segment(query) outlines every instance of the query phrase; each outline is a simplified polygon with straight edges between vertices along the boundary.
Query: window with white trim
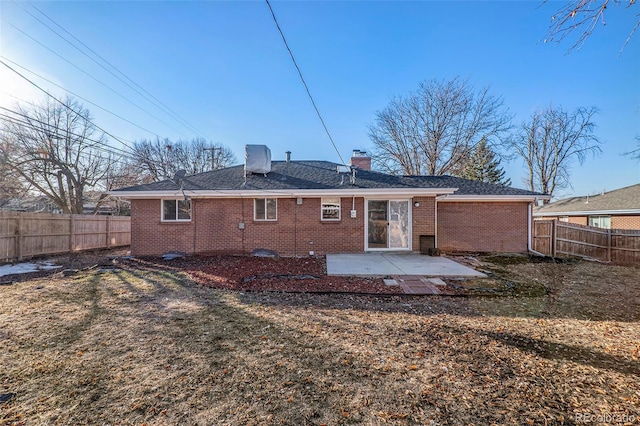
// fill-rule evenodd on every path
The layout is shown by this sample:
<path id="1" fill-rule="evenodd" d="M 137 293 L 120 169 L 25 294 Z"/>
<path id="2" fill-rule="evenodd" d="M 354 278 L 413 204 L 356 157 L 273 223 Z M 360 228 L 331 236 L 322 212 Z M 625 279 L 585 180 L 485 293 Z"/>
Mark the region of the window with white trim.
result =
<path id="1" fill-rule="evenodd" d="M 559 219 L 560 222 L 569 222 L 569 217 L 567 216 L 560 216 Z"/>
<path id="2" fill-rule="evenodd" d="M 255 198 L 254 201 L 254 221 L 277 221 L 277 198 Z"/>
<path id="3" fill-rule="evenodd" d="M 601 228 L 606 229 L 610 229 L 611 227 L 611 217 L 609 216 L 589 216 L 589 226 L 592 226 Z"/>
<path id="4" fill-rule="evenodd" d="M 172 200 L 162 200 L 162 221 L 191 221 L 191 200 L 179 200 L 174 199 Z"/>
<path id="5" fill-rule="evenodd" d="M 339 196 L 334 198 L 321 198 L 321 220 L 326 221 L 340 221 L 340 200 Z"/>

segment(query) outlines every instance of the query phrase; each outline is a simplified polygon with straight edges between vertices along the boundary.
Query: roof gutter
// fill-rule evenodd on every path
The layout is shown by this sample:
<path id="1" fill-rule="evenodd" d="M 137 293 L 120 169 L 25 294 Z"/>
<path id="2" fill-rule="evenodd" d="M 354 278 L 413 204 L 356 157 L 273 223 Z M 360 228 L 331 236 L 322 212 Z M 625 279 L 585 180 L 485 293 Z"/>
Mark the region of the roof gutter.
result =
<path id="1" fill-rule="evenodd" d="M 549 196 L 541 195 L 457 195 L 449 195 L 445 197 L 439 198 L 439 202 L 491 202 L 489 201 L 498 202 L 507 202 L 520 201 L 535 202 L 540 199 L 549 199 Z"/>
<path id="2" fill-rule="evenodd" d="M 310 189 L 302 190 L 298 189 L 286 190 L 188 190 L 181 191 L 177 190 L 153 191 L 109 191 L 107 194 L 118 197 L 129 199 L 151 199 L 181 197 L 187 195 L 192 198 L 219 198 L 260 197 L 284 198 L 289 197 L 316 197 L 341 195 L 348 196 L 362 196 L 366 197 L 373 196 L 397 197 L 402 196 L 408 197 L 419 196 L 436 196 L 446 194 L 452 194 L 459 188 L 387 188 L 371 189 L 341 188 L 339 189 Z"/>
<path id="3" fill-rule="evenodd" d="M 606 210 L 598 210 L 568 211 L 554 211 L 534 212 L 533 215 L 534 217 L 557 216 L 578 216 L 601 215 L 640 215 L 640 208 L 637 209 L 628 209 Z"/>

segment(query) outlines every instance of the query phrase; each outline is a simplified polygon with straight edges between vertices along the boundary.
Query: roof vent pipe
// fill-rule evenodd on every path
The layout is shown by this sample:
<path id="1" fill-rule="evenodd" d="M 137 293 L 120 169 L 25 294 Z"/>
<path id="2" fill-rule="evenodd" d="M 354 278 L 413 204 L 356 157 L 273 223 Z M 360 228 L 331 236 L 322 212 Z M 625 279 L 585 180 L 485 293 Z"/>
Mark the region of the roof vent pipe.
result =
<path id="1" fill-rule="evenodd" d="M 285 152 L 286 158 L 286 162 L 289 163 L 291 159 L 291 151 L 287 151 Z"/>

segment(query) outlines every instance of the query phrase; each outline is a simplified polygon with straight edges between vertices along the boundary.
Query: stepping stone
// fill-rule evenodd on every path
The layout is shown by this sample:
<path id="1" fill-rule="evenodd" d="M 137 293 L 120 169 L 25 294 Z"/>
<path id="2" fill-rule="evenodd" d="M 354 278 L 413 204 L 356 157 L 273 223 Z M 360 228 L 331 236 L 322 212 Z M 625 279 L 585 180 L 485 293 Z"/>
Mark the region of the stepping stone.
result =
<path id="1" fill-rule="evenodd" d="M 405 280 L 400 282 L 400 286 L 405 294 L 426 295 L 440 294 L 440 292 L 434 285 L 430 284 L 417 280 L 415 278 L 411 280 Z"/>
<path id="2" fill-rule="evenodd" d="M 393 279 L 383 279 L 384 284 L 388 286 L 397 286 L 399 285 L 397 280 Z"/>
<path id="3" fill-rule="evenodd" d="M 446 286 L 446 284 L 442 279 L 438 278 L 431 278 L 427 279 L 428 282 L 437 286 Z"/>

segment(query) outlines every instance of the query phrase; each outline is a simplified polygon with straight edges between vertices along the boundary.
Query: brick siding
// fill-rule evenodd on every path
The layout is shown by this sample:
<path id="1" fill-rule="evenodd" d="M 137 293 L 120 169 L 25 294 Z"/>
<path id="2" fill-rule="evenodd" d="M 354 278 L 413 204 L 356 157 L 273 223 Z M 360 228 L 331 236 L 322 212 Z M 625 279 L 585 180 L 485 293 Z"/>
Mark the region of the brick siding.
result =
<path id="1" fill-rule="evenodd" d="M 277 206 L 277 221 L 254 221 L 254 202 L 253 198 L 213 199 L 192 199 L 192 220 L 188 222 L 161 222 L 161 200 L 132 200 L 132 255 L 158 255 L 171 251 L 180 251 L 188 253 L 248 253 L 257 248 L 273 249 L 282 255 L 306 256 L 311 251 L 318 255 L 329 253 L 359 253 L 364 251 L 365 233 L 364 198 L 355 198 L 356 219 L 349 217 L 353 198 L 344 196 L 341 200 L 341 221 L 321 221 L 321 198 L 302 198 L 302 204 L 297 204 L 297 198 L 279 198 Z M 438 226 L 437 247 L 450 251 L 488 251 L 525 252 L 527 248 L 527 203 L 450 203 L 438 202 Z M 419 235 L 434 235 L 436 230 L 435 201 L 434 197 L 418 197 L 411 199 L 412 219 L 412 251 L 419 251 Z M 244 223 L 244 231 L 238 226 Z M 421 203 L 417 208 L 415 202 Z"/>
<path id="2" fill-rule="evenodd" d="M 616 229 L 640 230 L 640 216 L 611 216 L 611 227 Z"/>
<path id="3" fill-rule="evenodd" d="M 584 225 L 584 226 L 588 225 L 588 218 L 585 216 L 568 216 L 567 224 L 568 223 L 570 223 L 580 225 Z"/>
<path id="4" fill-rule="evenodd" d="M 437 247 L 446 251 L 497 252 L 512 252 L 523 253 L 527 251 L 527 238 L 528 202 L 495 202 L 491 203 L 469 202 L 441 202 L 437 204 L 438 209 L 437 226 L 438 231 L 437 240 Z"/>
<path id="5" fill-rule="evenodd" d="M 302 198 L 302 204 L 297 205 L 297 198 L 279 198 L 277 204 L 277 221 L 254 221 L 254 199 L 192 199 L 192 222 L 160 222 L 160 200 L 132 200 L 132 241 L 131 250 L 134 255 L 158 255 L 168 251 L 181 251 L 189 253 L 248 253 L 257 248 L 275 249 L 281 255 L 308 255 L 310 251 L 320 255 L 330 252 L 364 252 L 364 203 L 362 198 L 356 198 L 355 203 L 357 214 L 356 219 L 349 217 L 353 198 L 345 197 L 341 199 L 341 221 L 321 221 L 321 198 Z M 244 224 L 244 230 L 239 229 L 240 222 Z"/>
<path id="6" fill-rule="evenodd" d="M 413 209 L 412 214 L 413 229 L 412 230 L 412 251 L 420 251 L 419 241 L 420 235 L 435 235 L 435 197 L 415 197 L 412 201 L 411 208 Z M 419 207 L 415 207 L 414 202 L 419 202 Z"/>

